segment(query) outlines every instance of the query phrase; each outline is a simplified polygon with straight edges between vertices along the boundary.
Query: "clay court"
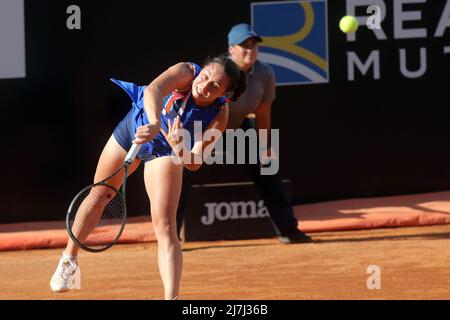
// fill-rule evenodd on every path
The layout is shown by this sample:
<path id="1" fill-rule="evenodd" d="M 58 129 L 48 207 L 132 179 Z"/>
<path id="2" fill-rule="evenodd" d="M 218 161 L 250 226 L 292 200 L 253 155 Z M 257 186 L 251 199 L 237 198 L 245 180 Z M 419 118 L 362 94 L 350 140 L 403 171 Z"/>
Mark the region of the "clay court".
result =
<path id="1" fill-rule="evenodd" d="M 0 201 L 0 300 L 160 300 L 165 296 L 157 262 L 157 241 L 150 216 L 150 206 L 161 243 L 166 243 L 167 263 L 162 260 L 167 297 L 183 300 L 450 300 L 450 126 L 448 125 L 448 70 L 450 70 L 450 1 L 231 1 L 220 8 L 189 0 L 175 7 L 172 2 L 138 0 L 128 2 L 0 0 L 0 106 L 4 112 L 1 130 L 4 158 Z M 205 163 L 193 177 L 181 173 L 181 167 L 164 162 L 172 170 L 161 170 L 155 166 L 176 149 L 157 128 L 188 128 L 194 143 L 202 132 L 203 145 L 207 127 L 246 130 L 242 145 L 227 144 L 216 149 L 213 157 L 204 158 Z M 49 283 L 69 238 L 86 232 L 103 238 L 98 230 L 91 232 L 98 219 L 117 217 L 120 241 L 102 254 L 81 251 L 77 261 L 81 269 L 81 290 L 53 294 Z M 133 150 L 124 163 L 128 167 L 135 157 L 155 162 L 141 166 L 118 197 L 111 197 L 117 188 L 104 188 L 119 176 L 111 176 L 122 160 L 119 156 L 125 149 Z M 179 252 L 171 216 L 176 205 L 186 211 L 181 286 L 178 293 Z M 64 256 L 52 284 L 55 291 L 68 289 L 68 283 L 80 277 L 73 260 Z M 312 237 L 312 243 L 281 244 L 270 223 L 266 233 L 256 226 L 278 221 L 278 230 L 295 241 L 295 218 L 298 229 Z M 104 191 L 78 192 L 93 181 Z M 178 190 L 191 190 L 189 202 L 179 199 Z M 341 17 L 350 16 L 351 27 L 340 29 Z M 146 144 L 140 155 L 134 142 Z M 203 62 L 222 53 L 228 56 Z M 211 167 L 205 159 L 218 159 Z"/>
<path id="2" fill-rule="evenodd" d="M 180 299 L 293 299 L 450 299 L 450 191 L 421 194 L 375 198 L 342 200 L 294 206 L 300 228 L 312 236 L 314 243 L 282 245 L 275 237 L 249 240 L 198 242 L 182 242 L 184 262 Z M 150 219 L 144 216 L 129 219 L 119 244 L 102 253 L 81 252 L 79 257 L 82 279 L 81 289 L 61 294 L 51 293 L 49 282 L 68 237 L 63 221 L 0 225 L 0 299 L 159 299 L 163 297 L 162 284 L 157 267 L 155 235 Z M 367 273 L 368 267 L 374 265 L 380 268 L 381 289 L 368 289 L 367 280 L 372 274 Z"/>
<path id="3" fill-rule="evenodd" d="M 183 243 L 184 267 L 180 299 L 379 299 L 450 299 L 450 225 L 436 226 L 315 233 L 311 234 L 316 243 L 308 244 L 284 245 L 272 238 L 256 240 Z M 82 272 L 82 290 L 59 294 L 52 293 L 49 288 L 49 281 L 60 255 L 61 249 L 0 252 L 0 299 L 161 299 L 163 293 L 156 262 L 156 243 L 118 245 L 101 254 L 81 253 L 79 260 Z M 368 290 L 367 285 L 367 268 L 371 265 L 378 265 L 381 270 L 381 289 Z"/>

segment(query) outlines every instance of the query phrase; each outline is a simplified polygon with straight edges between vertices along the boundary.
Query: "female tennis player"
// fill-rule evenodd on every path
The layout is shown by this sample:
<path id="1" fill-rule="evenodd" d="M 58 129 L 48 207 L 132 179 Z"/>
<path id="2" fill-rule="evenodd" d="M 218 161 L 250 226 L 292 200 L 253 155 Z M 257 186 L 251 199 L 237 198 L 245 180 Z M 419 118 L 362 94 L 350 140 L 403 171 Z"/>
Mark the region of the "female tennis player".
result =
<path id="1" fill-rule="evenodd" d="M 147 86 L 138 86 L 134 84 L 117 80 L 112 80 L 129 94 L 133 102 L 133 108 L 117 126 L 101 153 L 95 174 L 94 183 L 110 176 L 123 162 L 133 142 L 142 145 L 136 158 L 130 166 L 129 175 L 136 170 L 141 162 L 145 163 L 144 176 L 146 189 L 151 205 L 151 215 L 158 246 L 158 265 L 164 288 L 164 299 L 176 299 L 178 295 L 182 266 L 182 252 L 177 234 L 176 214 L 182 183 L 183 166 L 190 170 L 197 170 L 202 164 L 179 160 L 188 158 L 176 151 L 181 141 L 179 137 L 180 129 L 187 130 L 194 137 L 194 121 L 200 121 L 202 130 L 211 129 L 224 130 L 228 120 L 228 99 L 234 101 L 246 90 L 247 76 L 231 59 L 223 55 L 208 60 L 201 69 L 197 64 L 182 62 L 170 67 Z M 56 293 L 80 288 L 80 269 L 77 262 L 78 246 L 70 239 L 63 253 L 56 270 L 50 281 L 51 289 Z M 202 154 L 207 146 L 209 151 L 216 141 L 197 141 L 191 140 L 191 156 Z M 121 176 L 108 183 L 120 189 Z"/>

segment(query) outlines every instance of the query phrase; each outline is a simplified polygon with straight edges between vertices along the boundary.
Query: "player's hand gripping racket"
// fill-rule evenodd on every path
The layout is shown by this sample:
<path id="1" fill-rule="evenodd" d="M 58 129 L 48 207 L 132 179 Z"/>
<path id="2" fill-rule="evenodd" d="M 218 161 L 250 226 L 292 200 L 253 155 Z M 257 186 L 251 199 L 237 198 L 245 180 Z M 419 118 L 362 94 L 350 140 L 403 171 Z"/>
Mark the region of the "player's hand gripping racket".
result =
<path id="1" fill-rule="evenodd" d="M 80 248 L 90 252 L 98 252 L 103 251 L 109 248 L 117 242 L 125 226 L 126 214 L 125 187 L 128 169 L 130 165 L 135 158 L 141 146 L 140 144 L 133 144 L 128 153 L 123 163 L 112 175 L 105 179 L 81 190 L 72 201 L 69 207 L 66 217 L 66 227 L 71 238 Z M 122 185 L 120 191 L 108 183 L 112 177 L 122 174 Z"/>

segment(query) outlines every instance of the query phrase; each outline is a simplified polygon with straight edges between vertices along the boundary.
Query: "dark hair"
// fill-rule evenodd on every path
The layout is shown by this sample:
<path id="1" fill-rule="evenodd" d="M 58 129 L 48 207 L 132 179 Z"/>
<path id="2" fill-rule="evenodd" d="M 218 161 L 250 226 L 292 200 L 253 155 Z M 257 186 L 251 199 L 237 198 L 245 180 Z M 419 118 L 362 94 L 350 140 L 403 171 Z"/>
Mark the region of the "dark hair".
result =
<path id="1" fill-rule="evenodd" d="M 227 91 L 232 91 L 232 96 L 228 98 L 232 101 L 236 101 L 241 94 L 246 90 L 247 86 L 247 73 L 240 69 L 238 65 L 230 58 L 226 55 L 223 54 L 218 56 L 209 58 L 205 61 L 204 66 L 214 63 L 220 64 L 223 68 L 225 73 L 230 79 L 230 84 L 228 89 L 227 87 Z"/>

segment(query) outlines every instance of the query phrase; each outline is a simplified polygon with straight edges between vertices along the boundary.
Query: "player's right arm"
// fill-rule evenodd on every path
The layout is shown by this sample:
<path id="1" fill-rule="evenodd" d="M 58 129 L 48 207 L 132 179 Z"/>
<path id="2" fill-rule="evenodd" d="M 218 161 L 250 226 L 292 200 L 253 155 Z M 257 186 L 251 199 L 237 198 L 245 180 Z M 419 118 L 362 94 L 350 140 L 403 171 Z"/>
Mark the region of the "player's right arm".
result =
<path id="1" fill-rule="evenodd" d="M 162 103 L 163 97 L 176 90 L 184 90 L 190 86 L 194 77 L 193 67 L 188 63 L 183 62 L 172 66 L 161 74 L 148 85 L 144 91 L 144 109 L 147 115 L 149 122 L 149 124 L 138 128 L 133 142 L 140 144 L 150 141 L 158 134 L 161 128 L 160 120 L 162 108 Z"/>

